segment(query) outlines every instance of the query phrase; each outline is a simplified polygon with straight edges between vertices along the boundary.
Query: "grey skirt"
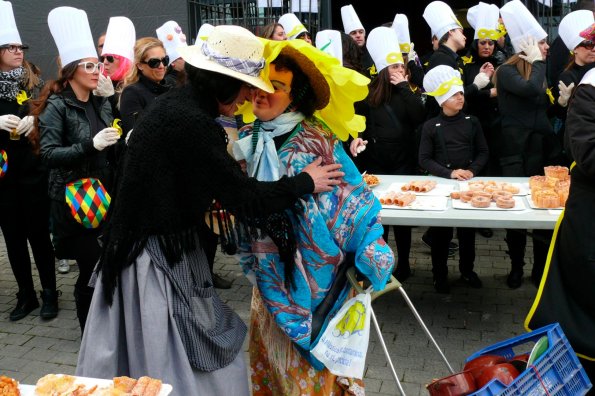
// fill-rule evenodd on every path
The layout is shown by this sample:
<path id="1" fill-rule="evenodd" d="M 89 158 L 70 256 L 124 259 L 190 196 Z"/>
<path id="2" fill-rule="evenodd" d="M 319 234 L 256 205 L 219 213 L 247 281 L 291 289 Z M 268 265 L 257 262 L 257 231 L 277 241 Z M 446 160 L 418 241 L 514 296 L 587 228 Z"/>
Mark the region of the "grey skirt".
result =
<path id="1" fill-rule="evenodd" d="M 229 395 L 240 396 L 249 395 L 249 386 L 246 366 L 241 352 L 228 366 L 211 372 L 202 372 L 192 368 L 190 364 L 173 316 L 172 298 L 173 290 L 168 278 L 152 264 L 148 253 L 144 250 L 135 263 L 123 271 L 120 279 L 122 292 L 116 291 L 111 308 L 105 302 L 102 287 L 97 287 L 94 294 L 79 354 L 76 375 L 90 377 L 111 379 L 116 376 L 125 375 L 136 378 L 147 375 L 174 386 L 171 395 Z M 101 274 L 97 281 L 97 286 L 101 284 Z"/>

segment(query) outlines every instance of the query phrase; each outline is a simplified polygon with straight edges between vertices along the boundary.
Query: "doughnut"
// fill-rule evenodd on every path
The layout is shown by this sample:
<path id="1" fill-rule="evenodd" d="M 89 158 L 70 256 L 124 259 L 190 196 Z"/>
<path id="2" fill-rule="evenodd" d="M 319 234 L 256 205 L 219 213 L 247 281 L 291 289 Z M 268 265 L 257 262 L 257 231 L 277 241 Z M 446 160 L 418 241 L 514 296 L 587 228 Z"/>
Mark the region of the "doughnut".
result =
<path id="1" fill-rule="evenodd" d="M 472 191 L 463 191 L 461 192 L 460 193 L 460 200 L 465 203 L 470 201 L 473 197 L 474 196 L 474 192 Z"/>
<path id="2" fill-rule="evenodd" d="M 519 187 L 516 186 L 511 184 L 507 184 L 503 186 L 503 190 L 512 193 L 514 196 L 514 194 L 518 194 L 520 190 Z"/>
<path id="3" fill-rule="evenodd" d="M 507 209 L 514 208 L 515 204 L 515 202 L 514 198 L 505 196 L 501 196 L 496 199 L 496 206 L 499 208 Z"/>
<path id="4" fill-rule="evenodd" d="M 482 191 L 484 188 L 484 183 L 482 182 L 477 181 L 475 182 L 469 182 L 468 185 L 470 191 Z"/>
<path id="5" fill-rule="evenodd" d="M 489 198 L 482 196 L 474 196 L 471 200 L 470 202 L 473 207 L 480 208 L 486 208 L 490 206 L 491 204 L 491 198 Z"/>
<path id="6" fill-rule="evenodd" d="M 499 186 L 494 184 L 489 184 L 488 186 L 487 184 L 483 191 L 491 193 L 494 193 L 498 191 L 500 191 L 503 189 Z"/>
<path id="7" fill-rule="evenodd" d="M 461 192 L 459 191 L 454 191 L 450 193 L 450 197 L 453 199 L 460 199 L 461 197 Z"/>
<path id="8" fill-rule="evenodd" d="M 513 196 L 513 194 L 511 192 L 500 190 L 502 191 L 498 191 L 493 194 L 492 198 L 495 202 L 499 197 L 512 198 Z"/>
<path id="9" fill-rule="evenodd" d="M 473 194 L 474 198 L 476 196 L 481 196 L 486 198 L 490 200 L 492 199 L 492 193 L 485 191 L 474 191 Z"/>

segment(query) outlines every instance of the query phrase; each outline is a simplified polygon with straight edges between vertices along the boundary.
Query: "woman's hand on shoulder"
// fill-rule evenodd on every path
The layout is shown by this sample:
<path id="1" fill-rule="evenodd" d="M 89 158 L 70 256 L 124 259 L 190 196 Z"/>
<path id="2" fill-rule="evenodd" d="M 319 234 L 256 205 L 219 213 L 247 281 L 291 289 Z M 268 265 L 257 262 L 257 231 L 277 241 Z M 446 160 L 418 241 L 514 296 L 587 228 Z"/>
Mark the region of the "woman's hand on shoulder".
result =
<path id="1" fill-rule="evenodd" d="M 341 178 L 346 174 L 339 170 L 342 166 L 341 164 L 336 164 L 322 165 L 322 159 L 320 156 L 302 170 L 310 175 L 313 181 L 315 186 L 313 193 L 328 192 L 333 190 L 334 186 L 338 185 L 342 182 Z"/>

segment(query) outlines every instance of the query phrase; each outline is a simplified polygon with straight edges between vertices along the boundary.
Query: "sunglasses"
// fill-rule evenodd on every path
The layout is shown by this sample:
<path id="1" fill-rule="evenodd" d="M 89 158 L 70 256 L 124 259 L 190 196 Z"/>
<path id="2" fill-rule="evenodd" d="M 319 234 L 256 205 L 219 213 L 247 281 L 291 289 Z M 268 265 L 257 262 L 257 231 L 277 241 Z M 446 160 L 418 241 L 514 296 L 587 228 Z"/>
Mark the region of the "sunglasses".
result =
<path id="1" fill-rule="evenodd" d="M 1 47 L 0 45 L 0 49 L 4 49 L 9 50 L 7 51 L 11 53 L 15 53 L 18 51 L 23 52 L 29 48 L 27 45 L 2 45 Z"/>
<path id="2" fill-rule="evenodd" d="M 87 74 L 92 74 L 98 71 L 102 73 L 104 69 L 104 64 L 101 62 L 93 63 L 95 62 L 86 61 L 88 62 L 82 62 L 78 63 L 78 66 L 83 66 L 84 70 Z"/>
<path id="3" fill-rule="evenodd" d="M 590 40 L 586 40 L 577 45 L 577 47 L 582 47 L 588 50 L 593 50 L 595 47 L 595 42 Z"/>
<path id="4" fill-rule="evenodd" d="M 160 63 L 161 63 L 166 67 L 168 66 L 169 62 L 169 56 L 166 56 L 160 59 L 156 58 L 152 58 L 146 61 L 141 61 L 141 63 L 146 64 L 151 68 L 154 69 L 159 67 Z"/>
<path id="5" fill-rule="evenodd" d="M 110 55 L 106 55 L 108 56 L 100 56 L 99 59 L 103 64 L 104 60 L 106 60 L 110 63 L 114 63 L 115 59 L 114 56 Z"/>
<path id="6" fill-rule="evenodd" d="M 478 42 L 479 45 L 485 45 L 492 46 L 494 45 L 494 41 L 490 40 L 483 40 Z"/>

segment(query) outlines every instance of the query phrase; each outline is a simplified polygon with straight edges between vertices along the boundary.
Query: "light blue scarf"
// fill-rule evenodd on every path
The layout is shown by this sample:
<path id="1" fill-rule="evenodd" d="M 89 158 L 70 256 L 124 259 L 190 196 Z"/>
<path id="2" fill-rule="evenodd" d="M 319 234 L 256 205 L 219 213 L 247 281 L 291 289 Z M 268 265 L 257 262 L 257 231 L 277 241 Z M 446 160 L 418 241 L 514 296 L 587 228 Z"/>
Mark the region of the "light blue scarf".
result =
<path id="1" fill-rule="evenodd" d="M 260 124 L 260 129 L 258 132 L 258 139 L 251 163 L 248 167 L 250 175 L 261 181 L 276 181 L 280 179 L 280 167 L 278 154 L 275 145 L 274 138 L 288 133 L 294 129 L 305 117 L 301 112 L 291 112 L 282 114 L 274 119 Z"/>

